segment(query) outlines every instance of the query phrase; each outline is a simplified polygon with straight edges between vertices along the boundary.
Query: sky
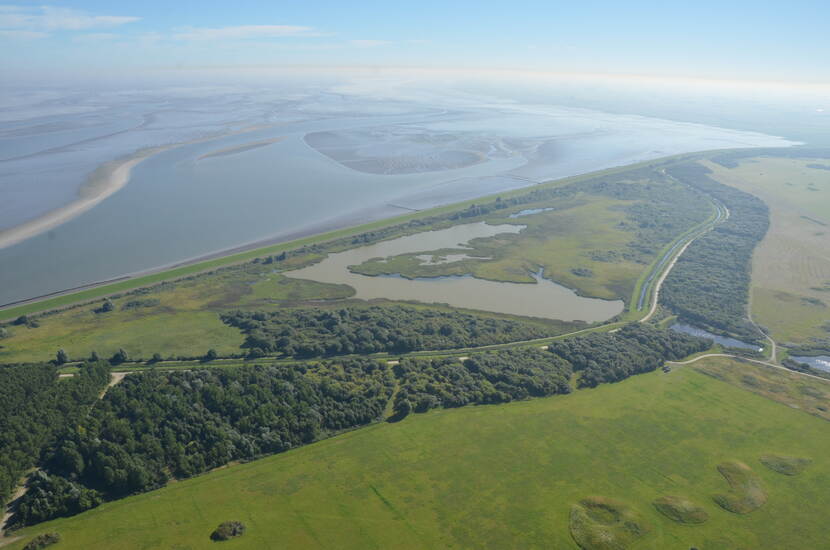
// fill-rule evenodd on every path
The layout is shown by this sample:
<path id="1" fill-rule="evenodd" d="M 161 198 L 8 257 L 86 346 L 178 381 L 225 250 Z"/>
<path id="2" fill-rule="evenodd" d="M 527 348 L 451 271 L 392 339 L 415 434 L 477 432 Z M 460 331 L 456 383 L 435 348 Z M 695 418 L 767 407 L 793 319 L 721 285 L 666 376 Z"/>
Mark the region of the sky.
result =
<path id="1" fill-rule="evenodd" d="M 0 4 L 0 70 L 6 83 L 32 76 L 96 75 L 108 71 L 140 71 L 281 67 L 414 67 L 436 69 L 502 69 L 528 71 L 786 82 L 830 83 L 830 34 L 827 30 L 830 1 L 704 0 L 620 1 L 403 1 L 275 1 L 145 0 L 141 2 L 83 1 L 41 1 Z"/>

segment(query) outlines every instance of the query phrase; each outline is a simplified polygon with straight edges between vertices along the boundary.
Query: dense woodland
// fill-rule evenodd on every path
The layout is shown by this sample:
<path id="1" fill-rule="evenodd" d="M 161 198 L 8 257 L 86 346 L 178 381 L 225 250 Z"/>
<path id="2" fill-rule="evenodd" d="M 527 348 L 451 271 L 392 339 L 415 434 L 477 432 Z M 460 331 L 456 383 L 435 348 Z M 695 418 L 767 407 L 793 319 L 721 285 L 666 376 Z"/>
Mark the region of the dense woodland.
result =
<path id="1" fill-rule="evenodd" d="M 185 478 L 231 462 L 284 451 L 316 440 L 331 433 L 379 420 L 393 392 L 394 377 L 389 366 L 371 360 L 353 359 L 334 364 L 241 367 L 233 369 L 203 369 L 181 372 L 152 372 L 130 375 L 109 391 L 77 429 L 65 430 L 64 439 L 56 444 L 46 462 L 49 476 L 35 479 L 33 490 L 27 493 L 13 522 L 23 525 L 70 513 L 99 504 L 102 497 L 113 498 L 161 486 L 172 477 Z"/>
<path id="2" fill-rule="evenodd" d="M 394 409 L 397 417 L 403 417 L 412 412 L 424 412 L 435 407 L 458 407 L 470 404 L 493 404 L 531 397 L 538 397 L 570 392 L 569 380 L 572 372 L 570 364 L 551 354 L 537 349 L 511 349 L 473 355 L 462 362 L 452 358 L 440 359 L 404 359 L 394 368 L 400 381 L 400 388 L 395 399 Z"/>
<path id="3" fill-rule="evenodd" d="M 675 178 L 697 188 L 721 201 L 730 210 L 729 218 L 711 231 L 693 242 L 679 259 L 665 281 L 660 294 L 660 301 L 677 314 L 683 322 L 731 335 L 748 342 L 760 342 L 763 335 L 748 321 L 747 314 L 751 257 L 756 245 L 765 235 L 769 225 L 768 207 L 761 200 L 749 194 L 719 183 L 709 177 L 710 169 L 695 163 L 687 163 L 667 169 Z"/>
<path id="4" fill-rule="evenodd" d="M 50 364 L 0 366 L 0 504 L 5 505 L 24 473 L 35 465 L 43 449 L 48 446 L 69 427 L 80 422 L 109 380 L 109 366 L 105 364 L 93 364 L 85 366 L 78 376 L 65 380 L 59 380 L 55 366 Z"/>
<path id="5" fill-rule="evenodd" d="M 246 337 L 244 345 L 252 357 L 268 354 L 280 354 L 291 357 L 304 358 L 358 353 L 362 354 L 380 352 L 400 353 L 421 350 L 449 349 L 480 346 L 532 339 L 555 335 L 562 331 L 525 322 L 479 316 L 459 312 L 399 306 L 371 306 L 333 309 L 287 309 L 270 312 L 251 312 L 239 311 L 222 315 L 223 322 L 242 330 Z"/>
<path id="6" fill-rule="evenodd" d="M 661 330 L 645 324 L 633 323 L 625 326 L 615 333 L 598 332 L 575 338 L 566 339 L 552 343 L 548 351 L 568 361 L 576 372 L 579 372 L 578 387 L 594 387 L 602 383 L 616 382 L 637 374 L 654 370 L 662 366 L 666 360 L 677 360 L 692 354 L 703 351 L 711 347 L 712 341 L 669 330 Z"/>
<path id="7" fill-rule="evenodd" d="M 711 348 L 711 341 L 634 322 L 613 333 L 595 333 L 554 342 L 546 351 L 538 349 L 512 349 L 474 354 L 462 362 L 452 359 L 404 359 L 395 369 L 401 386 L 395 398 L 395 412 L 400 418 L 411 411 L 421 412 L 438 407 L 456 407 L 468 404 L 488 404 L 571 392 L 570 379 L 573 372 L 579 373 L 577 384 L 580 388 L 619 381 L 636 374 L 652 371 L 662 366 L 666 360 L 675 360 Z"/>

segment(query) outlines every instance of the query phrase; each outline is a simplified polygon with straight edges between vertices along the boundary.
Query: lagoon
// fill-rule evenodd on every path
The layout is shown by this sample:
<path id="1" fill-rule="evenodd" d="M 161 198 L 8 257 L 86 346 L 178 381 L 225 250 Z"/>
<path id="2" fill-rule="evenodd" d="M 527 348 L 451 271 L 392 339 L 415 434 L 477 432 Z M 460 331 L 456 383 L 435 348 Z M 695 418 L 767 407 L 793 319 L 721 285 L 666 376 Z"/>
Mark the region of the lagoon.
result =
<path id="1" fill-rule="evenodd" d="M 598 322 L 608 319 L 622 312 L 624 305 L 621 300 L 612 301 L 578 296 L 574 291 L 544 278 L 541 270 L 533 275 L 536 283 L 517 283 L 490 281 L 469 276 L 453 276 L 409 279 L 398 276 L 367 276 L 350 271 L 348 266 L 359 265 L 372 258 L 385 258 L 398 255 L 454 248 L 463 251 L 471 239 L 491 237 L 501 233 L 518 233 L 526 226 L 509 224 L 493 225 L 479 222 L 459 225 L 444 229 L 419 233 L 331 254 L 319 263 L 301 269 L 282 273 L 289 277 L 335 284 L 347 284 L 356 290 L 356 298 L 368 300 L 380 298 L 395 300 L 412 300 L 427 303 L 442 303 L 457 307 L 517 315 L 572 321 Z"/>

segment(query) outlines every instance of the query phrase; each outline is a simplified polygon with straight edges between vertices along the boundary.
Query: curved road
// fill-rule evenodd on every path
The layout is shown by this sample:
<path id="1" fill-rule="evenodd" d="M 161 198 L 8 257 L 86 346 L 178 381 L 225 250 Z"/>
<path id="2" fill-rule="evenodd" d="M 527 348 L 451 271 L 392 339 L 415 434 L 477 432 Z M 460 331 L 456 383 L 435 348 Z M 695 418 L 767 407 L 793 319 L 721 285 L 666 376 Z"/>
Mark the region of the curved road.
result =
<path id="1" fill-rule="evenodd" d="M 744 357 L 738 355 L 718 353 L 711 353 L 699 356 L 689 360 L 677 362 L 673 361 L 666 361 L 667 364 L 680 366 L 694 363 L 702 359 L 714 357 L 726 357 L 754 363 L 802 376 L 820 380 L 830 383 L 830 379 L 810 374 L 792 370 L 785 367 L 768 362 Z"/>
<path id="2" fill-rule="evenodd" d="M 673 258 L 668 269 L 666 271 L 670 270 L 676 260 L 683 252 L 688 245 L 696 239 L 712 229 L 716 225 L 729 217 L 729 212 L 727 208 L 712 198 L 713 203 L 717 210 L 717 217 L 709 223 L 704 222 L 704 227 L 700 228 L 696 231 L 688 241 L 679 241 L 670 249 L 664 254 L 642 286 L 637 306 L 637 310 L 642 310 L 643 305 L 648 293 L 650 283 L 661 271 L 663 266 L 668 260 L 672 259 L 672 254 L 679 246 L 683 245 L 683 247 Z"/>

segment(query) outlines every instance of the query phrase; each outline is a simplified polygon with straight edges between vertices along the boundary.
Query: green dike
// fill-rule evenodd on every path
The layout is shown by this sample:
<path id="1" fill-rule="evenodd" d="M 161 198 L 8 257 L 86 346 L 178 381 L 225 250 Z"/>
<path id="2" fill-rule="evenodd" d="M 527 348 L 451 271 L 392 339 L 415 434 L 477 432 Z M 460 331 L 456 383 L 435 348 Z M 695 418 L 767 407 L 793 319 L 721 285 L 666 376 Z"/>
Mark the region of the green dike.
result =
<path id="1" fill-rule="evenodd" d="M 290 249 L 321 243 L 343 237 L 347 237 L 413 220 L 460 210 L 477 203 L 493 200 L 497 197 L 508 198 L 523 195 L 533 189 L 540 189 L 560 186 L 605 175 L 616 174 L 648 166 L 658 166 L 701 156 L 703 152 L 673 156 L 566 178 L 506 192 L 489 195 L 466 201 L 369 223 L 319 234 L 295 240 L 252 249 L 136 277 L 43 299 L 20 305 L 0 309 L 0 321 L 5 321 L 25 315 L 58 309 L 127 291 L 214 270 L 221 267 L 246 262 L 258 257 L 277 254 Z M 429 226 L 420 229 L 427 230 Z"/>
<path id="2" fill-rule="evenodd" d="M 493 406 L 480 406 L 412 415 L 395 424 L 376 424 L 279 455 L 228 468 L 105 505 L 75 517 L 57 520 L 20 531 L 23 539 L 8 548 L 18 550 L 36 534 L 57 530 L 62 536 L 61 549 L 210 548 L 209 534 L 223 521 L 238 520 L 248 527 L 244 537 L 222 544 L 230 548 L 577 548 L 569 531 L 570 507 L 592 496 L 623 502 L 649 526 L 648 532 L 628 546 L 633 549 L 700 548 L 823 548 L 826 544 L 826 511 L 830 505 L 830 494 L 822 487 L 830 474 L 830 423 L 705 375 L 692 368 L 679 368 L 668 374 L 656 372 L 569 395 Z M 710 498 L 726 488 L 716 466 L 730 459 L 753 464 L 769 495 L 766 505 L 741 517 L 721 509 Z M 663 516 L 651 503 L 665 494 L 680 494 L 706 508 L 709 521 L 693 526 L 679 524 Z M 759 465 L 757 459 L 771 450 L 816 459 L 800 476 L 783 476 Z M 735 362 L 732 368 L 755 369 Z"/>

